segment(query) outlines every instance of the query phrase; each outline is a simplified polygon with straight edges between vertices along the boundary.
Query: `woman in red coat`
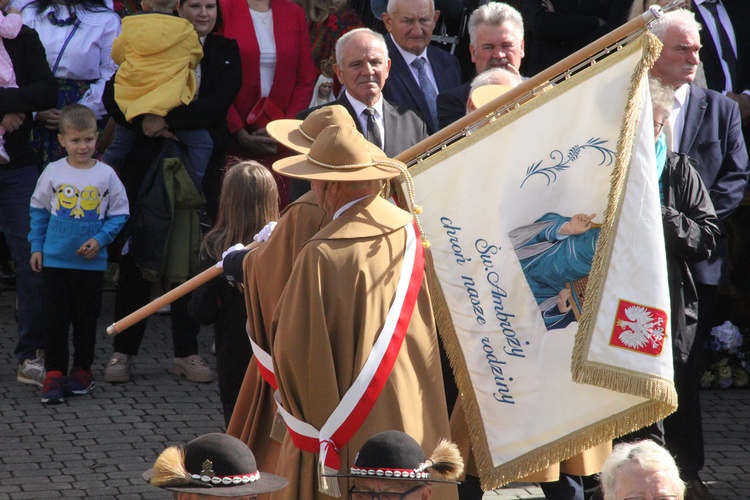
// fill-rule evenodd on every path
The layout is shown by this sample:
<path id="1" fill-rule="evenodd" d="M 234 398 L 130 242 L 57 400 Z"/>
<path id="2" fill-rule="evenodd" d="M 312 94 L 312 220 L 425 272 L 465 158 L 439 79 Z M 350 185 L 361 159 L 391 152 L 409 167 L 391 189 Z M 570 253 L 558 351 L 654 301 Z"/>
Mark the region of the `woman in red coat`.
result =
<path id="1" fill-rule="evenodd" d="M 311 98 L 316 76 L 311 56 L 310 39 L 306 18 L 303 9 L 289 0 L 220 0 L 224 21 L 223 36 L 235 39 L 239 46 L 242 65 L 243 85 L 228 113 L 228 125 L 234 139 L 233 153 L 237 156 L 253 159 L 269 167 L 278 157 L 276 142 L 265 133 L 265 125 L 269 119 L 292 118 L 300 111 L 307 108 Z M 289 201 L 288 182 L 277 176 L 281 209 Z"/>

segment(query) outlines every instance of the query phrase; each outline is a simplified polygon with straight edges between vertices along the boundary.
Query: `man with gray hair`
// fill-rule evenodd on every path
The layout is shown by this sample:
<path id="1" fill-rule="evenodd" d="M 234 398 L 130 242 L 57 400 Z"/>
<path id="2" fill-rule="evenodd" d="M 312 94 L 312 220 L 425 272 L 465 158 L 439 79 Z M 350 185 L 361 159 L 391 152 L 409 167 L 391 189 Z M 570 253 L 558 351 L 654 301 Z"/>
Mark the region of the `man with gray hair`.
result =
<path id="1" fill-rule="evenodd" d="M 633 443 L 624 443 L 616 446 L 605 462 L 600 477 L 604 500 L 624 500 L 628 498 L 644 498 L 647 493 L 652 498 L 668 498 L 676 500 L 683 500 L 685 492 L 685 484 L 681 481 L 678 469 L 673 458 L 667 450 L 650 440 L 645 440 Z"/>
<path id="2" fill-rule="evenodd" d="M 504 85 L 514 87 L 521 83 L 522 79 L 518 74 L 503 68 L 498 67 L 489 69 L 475 77 L 470 84 L 470 89 L 472 91 L 479 87 L 487 85 Z"/>
<path id="3" fill-rule="evenodd" d="M 503 68 L 498 68 L 489 69 L 475 77 L 470 84 L 470 96 L 468 101 L 466 110 L 467 114 L 477 109 L 488 102 L 486 99 L 490 97 L 493 99 L 505 93 L 509 88 L 513 88 L 520 84 L 522 80 L 520 75 Z M 478 87 L 493 86 L 492 90 L 483 95 L 479 100 L 474 92 Z"/>
<path id="4" fill-rule="evenodd" d="M 386 12 L 382 14 L 382 19 L 389 33 L 385 38 L 392 63 L 390 77 L 383 93 L 389 101 L 396 102 L 420 113 L 427 124 L 428 132 L 433 135 L 438 129 L 436 99 L 439 94 L 462 84 L 458 59 L 451 54 L 430 44 L 435 25 L 441 13 L 435 9 L 433 0 L 390 0 Z"/>
<path id="5" fill-rule="evenodd" d="M 345 90 L 337 102 L 349 110 L 355 120 L 358 128 L 369 141 L 374 143 L 390 156 L 395 156 L 427 137 L 426 124 L 416 113 L 401 105 L 389 102 L 383 97 L 382 92 L 390 73 L 391 64 L 386 43 L 382 35 L 366 28 L 361 28 L 349 32 L 340 38 L 336 45 L 336 63 L 334 67 L 335 74 Z"/>
<path id="6" fill-rule="evenodd" d="M 524 54 L 524 29 L 521 15 L 518 11 L 507 4 L 493 2 L 480 7 L 471 14 L 468 24 L 470 43 L 469 50 L 478 75 L 491 68 L 503 68 L 517 74 Z M 472 84 L 468 82 L 463 85 L 438 95 L 437 103 L 439 127 L 443 128 L 464 116 Z"/>
<path id="7" fill-rule="evenodd" d="M 675 89 L 675 100 L 669 120 L 670 141 L 666 141 L 668 148 L 677 153 L 684 153 L 696 161 L 698 171 L 709 192 L 723 234 L 727 234 L 721 222 L 736 209 L 744 198 L 748 177 L 748 157 L 741 127 L 740 113 L 737 103 L 717 92 L 702 89 L 693 83 L 699 60 L 701 26 L 690 11 L 680 9 L 664 15 L 652 24 L 650 31 L 664 43 L 661 54 L 651 70 L 651 75 L 666 85 Z M 683 480 L 687 482 L 687 499 L 713 499 L 698 475 L 704 464 L 704 451 L 699 393 L 702 346 L 714 324 L 714 313 L 718 296 L 718 285 L 727 282 L 728 252 L 726 238 L 718 238 L 716 248 L 709 259 L 691 264 L 691 270 L 697 289 L 699 312 L 695 336 L 674 345 L 674 379 L 679 401 L 678 410 L 664 420 L 666 448 L 675 456 Z M 695 324 L 696 318 L 685 316 L 685 322 Z"/>

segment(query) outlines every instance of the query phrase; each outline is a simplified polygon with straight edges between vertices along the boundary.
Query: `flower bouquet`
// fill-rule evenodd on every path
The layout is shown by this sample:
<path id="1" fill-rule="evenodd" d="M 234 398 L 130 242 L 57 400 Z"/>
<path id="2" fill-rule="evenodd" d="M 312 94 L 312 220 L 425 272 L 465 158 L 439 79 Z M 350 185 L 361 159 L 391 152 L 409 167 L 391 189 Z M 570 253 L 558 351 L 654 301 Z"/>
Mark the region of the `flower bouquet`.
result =
<path id="1" fill-rule="evenodd" d="M 746 361 L 746 353 L 743 346 L 744 338 L 739 328 L 727 320 L 721 325 L 715 326 L 711 331 L 711 338 L 707 341 L 704 352 L 704 364 L 701 381 L 701 387 L 706 388 L 718 388 L 725 389 L 731 387 L 746 387 L 750 381 L 750 377 L 748 373 L 750 366 Z"/>

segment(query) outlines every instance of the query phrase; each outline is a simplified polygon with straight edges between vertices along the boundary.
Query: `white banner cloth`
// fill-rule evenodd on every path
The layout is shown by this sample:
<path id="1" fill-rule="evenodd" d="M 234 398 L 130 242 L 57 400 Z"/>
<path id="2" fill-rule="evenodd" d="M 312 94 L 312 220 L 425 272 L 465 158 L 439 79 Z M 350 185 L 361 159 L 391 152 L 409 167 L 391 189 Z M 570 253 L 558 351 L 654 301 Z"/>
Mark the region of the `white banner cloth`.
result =
<path id="1" fill-rule="evenodd" d="M 508 483 L 611 438 L 650 423 L 673 411 L 674 401 L 666 263 L 655 162 L 652 117 L 645 74 L 640 65 L 643 42 L 638 40 L 412 168 L 418 203 L 423 207 L 422 222 L 431 246 L 439 289 L 436 312 L 461 392 L 479 472 L 485 489 Z M 571 363 L 578 379 L 588 383 L 575 383 Z"/>

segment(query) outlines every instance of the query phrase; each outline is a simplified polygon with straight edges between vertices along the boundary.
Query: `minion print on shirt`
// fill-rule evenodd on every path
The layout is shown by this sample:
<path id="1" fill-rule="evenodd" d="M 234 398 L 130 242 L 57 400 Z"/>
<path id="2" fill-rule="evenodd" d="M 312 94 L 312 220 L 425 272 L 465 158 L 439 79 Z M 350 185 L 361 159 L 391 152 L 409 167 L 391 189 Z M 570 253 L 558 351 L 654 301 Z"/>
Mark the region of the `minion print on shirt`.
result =
<path id="1" fill-rule="evenodd" d="M 79 191 L 75 186 L 68 184 L 61 184 L 57 190 L 57 215 L 61 217 L 75 217 L 73 213 L 78 204 L 79 198 Z"/>
<path id="2" fill-rule="evenodd" d="M 83 218 L 88 219 L 99 219 L 101 202 L 102 197 L 98 188 L 91 185 L 86 187 L 81 191 L 80 202 L 80 207 L 82 211 Z"/>
<path id="3" fill-rule="evenodd" d="M 81 190 L 70 184 L 61 184 L 57 190 L 57 206 L 56 215 L 60 217 L 68 217 L 76 219 L 83 219 L 95 220 L 99 219 L 101 206 L 102 196 L 99 189 L 95 186 L 91 185 L 87 186 Z M 107 192 L 103 194 L 106 196 Z"/>

